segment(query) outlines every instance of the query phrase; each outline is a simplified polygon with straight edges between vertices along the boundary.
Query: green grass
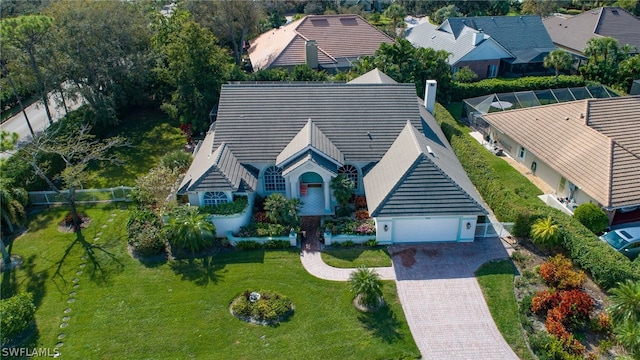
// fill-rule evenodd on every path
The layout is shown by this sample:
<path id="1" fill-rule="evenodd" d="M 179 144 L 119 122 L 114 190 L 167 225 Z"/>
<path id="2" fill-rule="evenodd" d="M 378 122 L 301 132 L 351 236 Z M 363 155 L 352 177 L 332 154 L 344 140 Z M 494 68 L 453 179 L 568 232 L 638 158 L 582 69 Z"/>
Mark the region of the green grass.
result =
<path id="1" fill-rule="evenodd" d="M 331 249 L 323 250 L 321 254 L 323 261 L 330 266 L 338 268 L 355 268 L 360 266 L 371 267 L 390 267 L 392 262 L 386 247 L 367 248 L 359 247 L 349 247 L 351 248 Z"/>
<path id="2" fill-rule="evenodd" d="M 189 260 L 170 261 L 144 265 L 128 256 L 125 247 L 125 223 L 129 212 L 112 206 L 82 208 L 92 219 L 90 226 L 83 231 L 88 242 L 92 243 L 98 232 L 103 232 L 95 243 L 111 253 L 113 259 L 95 248 L 97 263 L 88 260 L 83 275 L 76 275 L 85 249 L 75 239 L 75 235 L 58 233 L 56 225 L 67 212 L 62 208 L 40 213 L 30 219 L 28 232 L 9 245 L 13 254 L 21 254 L 26 263 L 3 278 L 3 294 L 26 289 L 36 293 L 37 313 L 37 334 L 30 347 L 54 347 L 61 332 L 66 334 L 61 352 L 65 358 L 76 359 L 185 359 L 245 359 L 257 357 L 263 359 L 301 358 L 312 359 L 375 359 L 418 358 L 420 354 L 413 340 L 397 297 L 394 282 L 384 282 L 384 297 L 390 306 L 372 314 L 359 313 L 352 305 L 347 283 L 320 280 L 307 273 L 300 263 L 298 251 L 237 251 Z M 295 305 L 294 315 L 278 326 L 266 327 L 248 324 L 233 317 L 228 308 L 232 299 L 246 289 L 269 289 L 290 297 Z M 59 328 L 66 306 L 72 307 L 67 329 Z M 76 301 L 70 305 L 66 302 L 71 291 L 76 291 Z M 54 276 L 58 262 L 66 255 L 59 275 Z M 75 276 L 80 279 L 78 289 L 72 289 Z"/>
<path id="3" fill-rule="evenodd" d="M 535 358 L 528 349 L 524 339 L 524 332 L 520 323 L 516 300 L 513 290 L 514 272 L 514 268 L 511 262 L 506 260 L 502 260 L 487 263 L 480 267 L 476 273 L 477 279 L 481 287 L 494 321 L 504 338 L 521 360 L 534 360 Z"/>
<path id="4" fill-rule="evenodd" d="M 121 124 L 109 136 L 119 135 L 125 137 L 131 145 L 126 147 L 121 147 L 116 150 L 117 157 L 122 161 L 122 165 L 109 164 L 101 169 L 94 171 L 89 182 L 85 184 L 85 188 L 108 188 L 122 185 L 127 186 L 135 186 L 135 181 L 138 177 L 147 173 L 150 169 L 158 164 L 161 157 L 169 152 L 182 149 L 186 143 L 185 138 L 180 129 L 170 122 L 169 118 L 162 112 L 143 109 L 139 109 L 131 113 L 121 120 Z"/>

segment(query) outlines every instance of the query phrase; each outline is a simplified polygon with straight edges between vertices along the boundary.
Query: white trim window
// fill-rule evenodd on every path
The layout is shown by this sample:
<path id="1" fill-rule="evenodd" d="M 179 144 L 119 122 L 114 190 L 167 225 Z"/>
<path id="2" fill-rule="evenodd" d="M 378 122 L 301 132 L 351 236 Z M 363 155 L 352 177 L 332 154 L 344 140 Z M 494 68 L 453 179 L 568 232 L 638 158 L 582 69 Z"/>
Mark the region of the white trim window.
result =
<path id="1" fill-rule="evenodd" d="M 526 149 L 522 146 L 520 146 L 519 149 L 518 154 L 518 158 L 522 160 L 524 160 L 526 156 Z"/>
<path id="2" fill-rule="evenodd" d="M 228 203 L 229 199 L 226 193 L 222 192 L 205 192 L 203 196 L 203 205 L 206 206 L 215 206 L 224 203 Z"/>
<path id="3" fill-rule="evenodd" d="M 498 66 L 494 64 L 492 64 L 488 66 L 487 78 L 495 78 L 497 75 L 498 70 Z"/>
<path id="4" fill-rule="evenodd" d="M 268 192 L 282 192 L 286 191 L 286 183 L 284 178 L 282 175 L 282 169 L 275 166 L 271 166 L 266 168 L 263 176 L 264 190 Z"/>
<path id="5" fill-rule="evenodd" d="M 342 174 L 345 177 L 353 182 L 354 186 L 354 190 L 358 190 L 359 179 L 359 175 L 358 170 L 355 166 L 348 164 L 343 166 L 338 169 L 338 174 Z"/>

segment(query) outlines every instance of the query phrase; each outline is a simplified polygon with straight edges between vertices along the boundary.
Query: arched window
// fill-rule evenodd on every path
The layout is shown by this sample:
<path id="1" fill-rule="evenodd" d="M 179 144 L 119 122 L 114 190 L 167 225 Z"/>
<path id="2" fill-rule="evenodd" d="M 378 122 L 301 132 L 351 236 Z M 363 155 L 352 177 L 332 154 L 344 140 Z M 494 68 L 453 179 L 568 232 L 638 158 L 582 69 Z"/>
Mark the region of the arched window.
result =
<path id="1" fill-rule="evenodd" d="M 338 169 L 338 174 L 341 174 L 353 182 L 354 186 L 354 190 L 357 190 L 359 181 L 358 170 L 355 166 L 347 164 L 343 166 Z"/>
<path id="2" fill-rule="evenodd" d="M 274 192 L 282 192 L 286 191 L 285 180 L 282 174 L 282 169 L 275 166 L 271 166 L 264 170 L 264 187 L 265 191 Z"/>
<path id="3" fill-rule="evenodd" d="M 205 193 L 204 194 L 203 201 L 203 205 L 206 206 L 214 206 L 220 204 L 229 202 L 229 200 L 227 196 L 224 192 L 207 192 Z"/>

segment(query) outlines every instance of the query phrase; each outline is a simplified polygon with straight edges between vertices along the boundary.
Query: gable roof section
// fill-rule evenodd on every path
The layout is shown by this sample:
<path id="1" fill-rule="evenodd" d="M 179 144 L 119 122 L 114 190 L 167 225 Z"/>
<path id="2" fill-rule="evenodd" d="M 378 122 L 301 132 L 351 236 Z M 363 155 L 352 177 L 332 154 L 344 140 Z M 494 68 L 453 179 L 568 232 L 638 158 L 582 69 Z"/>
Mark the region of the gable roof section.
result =
<path id="1" fill-rule="evenodd" d="M 497 59 L 515 57 L 502 46 L 486 33 L 482 34 L 483 40 L 478 43 L 478 45 L 474 45 L 474 34 L 479 34 L 479 31 L 467 26 L 462 22 L 455 22 L 455 25 L 460 25 L 460 30 L 451 33 L 449 28 L 443 27 L 444 23 L 438 26 L 425 22 L 405 31 L 405 36 L 415 47 L 431 48 L 437 50 L 445 50 L 451 54 L 448 59 L 449 65 L 454 65 L 469 54 L 480 49 L 489 49 L 493 56 L 484 58 L 481 60 Z"/>
<path id="2" fill-rule="evenodd" d="M 393 144 L 379 162 L 363 179 L 370 213 L 374 216 L 412 216 L 480 214 L 486 213 L 483 207 L 457 183 L 452 174 L 458 175 L 465 174 L 452 151 L 421 135 L 411 123 L 407 122 L 405 126 Z M 443 167 L 449 168 L 453 173 L 447 173 Z M 456 164 L 460 171 L 453 171 Z"/>
<path id="3" fill-rule="evenodd" d="M 292 160 L 298 155 L 306 150 L 310 150 L 319 154 L 341 165 L 344 165 L 344 156 L 340 150 L 325 136 L 312 121 L 310 117 L 305 125 L 293 138 L 276 158 L 276 166 L 280 166 Z"/>
<path id="4" fill-rule="evenodd" d="M 637 35 L 640 28 L 640 19 L 634 16 L 623 9 L 618 7 L 603 7 L 581 13 L 572 17 L 568 17 L 556 15 L 545 18 L 543 22 L 554 43 L 563 48 L 582 54 L 588 41 L 592 38 L 604 37 L 609 36 L 617 39 L 620 45 L 629 44 L 634 46 L 640 51 L 640 36 Z"/>
<path id="5" fill-rule="evenodd" d="M 540 17 L 536 15 L 521 16 L 494 16 L 472 17 L 456 17 L 447 19 L 451 27 L 455 29 L 460 28 L 464 25 L 487 34 L 510 53 L 516 57 L 513 63 L 537 61 L 542 62 L 543 58 L 548 52 L 553 51 L 555 47 Z"/>
<path id="6" fill-rule="evenodd" d="M 361 84 L 327 83 L 238 83 L 223 85 L 219 102 L 214 147 L 218 146 L 224 141 L 241 163 L 274 163 L 278 156 L 311 118 L 313 123 L 342 153 L 346 162 L 365 161 L 378 161 L 397 137 L 409 118 L 416 127 L 421 126 L 419 109 L 416 105 L 415 85 L 411 84 Z"/>
<path id="7" fill-rule="evenodd" d="M 640 160 L 640 96 L 602 99 L 590 99 L 494 113 L 483 115 L 484 119 L 510 137 L 607 208 L 615 208 L 640 204 Z"/>
<path id="8" fill-rule="evenodd" d="M 246 191 L 253 191 L 256 189 L 257 179 L 242 166 L 237 160 L 229 148 L 226 143 L 222 143 L 215 151 L 211 152 L 212 145 L 214 137 L 214 133 L 210 133 L 205 138 L 193 162 L 194 166 L 191 167 L 182 182 L 177 193 L 183 193 L 201 191 L 238 191 L 241 187 Z"/>
<path id="9" fill-rule="evenodd" d="M 350 84 L 398 84 L 395 80 L 384 73 L 377 68 L 372 70 L 348 82 Z"/>
<path id="10" fill-rule="evenodd" d="M 272 29 L 262 34 L 252 41 L 248 52 L 254 71 L 265 69 L 271 66 L 289 66 L 306 64 L 305 46 L 306 40 L 316 40 L 318 45 L 318 60 L 321 65 L 325 65 L 343 63 L 342 59 L 355 59 L 360 56 L 373 55 L 381 43 L 393 43 L 393 39 L 380 31 L 358 15 L 308 15 L 301 19 L 276 29 Z"/>

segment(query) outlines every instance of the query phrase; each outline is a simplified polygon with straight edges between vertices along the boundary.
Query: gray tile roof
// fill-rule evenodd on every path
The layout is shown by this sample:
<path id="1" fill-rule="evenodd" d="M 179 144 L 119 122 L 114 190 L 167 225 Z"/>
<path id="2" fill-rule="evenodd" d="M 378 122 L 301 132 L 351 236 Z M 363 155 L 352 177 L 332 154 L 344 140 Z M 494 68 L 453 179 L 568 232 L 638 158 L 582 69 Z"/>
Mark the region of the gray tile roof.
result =
<path id="1" fill-rule="evenodd" d="M 370 213 L 374 216 L 414 216 L 459 215 L 463 214 L 476 215 L 487 214 L 475 189 L 471 186 L 471 196 L 457 181 L 471 184 L 455 155 L 447 146 L 442 146 L 442 140 L 437 142 L 422 136 L 411 123 L 407 122 L 403 130 L 381 160 L 363 179 Z M 434 130 L 433 135 L 438 136 Z"/>
<path id="2" fill-rule="evenodd" d="M 475 50 L 485 48 L 491 43 L 503 51 L 498 58 L 505 58 L 514 57 L 510 53 L 486 33 L 481 36 L 485 39 L 474 46 L 473 39 L 474 33 L 478 33 L 478 31 L 469 27 L 462 27 L 459 32 L 454 33 L 447 27 L 438 26 L 425 22 L 405 31 L 405 36 L 415 47 L 431 48 L 437 50 L 445 50 L 451 54 L 448 59 L 449 65 L 454 65 Z M 462 26 L 464 23 L 455 23 Z"/>
<path id="3" fill-rule="evenodd" d="M 384 73 L 377 68 L 372 70 L 348 82 L 350 84 L 398 84 L 395 80 Z"/>
<path id="4" fill-rule="evenodd" d="M 494 16 L 472 17 L 456 17 L 447 19 L 439 28 L 451 28 L 457 36 L 464 31 L 465 26 L 469 27 L 475 30 L 481 30 L 492 38 L 509 52 L 522 61 L 515 62 L 528 62 L 534 59 L 537 61 L 542 61 L 542 57 L 556 48 L 541 20 L 540 16 L 534 15 L 522 16 Z"/>
<path id="5" fill-rule="evenodd" d="M 206 191 L 238 191 L 241 187 L 246 191 L 255 191 L 257 182 L 257 179 L 239 163 L 227 145 L 223 142 L 215 151 L 211 152 L 211 145 L 215 137 L 215 133 L 213 132 L 207 135 L 194 159 L 193 164 L 188 171 L 179 188 L 178 193 L 182 194 L 191 192 Z"/>
<path id="6" fill-rule="evenodd" d="M 554 43 L 563 48 L 582 54 L 588 41 L 592 38 L 596 38 L 608 36 L 617 39 L 620 45 L 629 44 L 635 46 L 640 52 L 640 19 L 634 16 L 623 9 L 618 7 L 603 7 L 584 12 L 575 16 L 571 17 L 557 15 L 548 17 L 542 20 Z"/>
<path id="7" fill-rule="evenodd" d="M 282 167 L 282 175 L 286 176 L 290 172 L 303 165 L 308 162 L 312 162 L 319 165 L 333 174 L 337 175 L 338 171 L 338 166 L 336 163 L 329 160 L 325 157 L 311 150 L 309 150 L 295 157 L 291 162 L 287 164 Z"/>
<path id="8" fill-rule="evenodd" d="M 223 85 L 220 98 L 216 125 L 215 148 L 224 141 L 241 163 L 275 163 L 278 156 L 311 118 L 313 123 L 342 153 L 346 162 L 369 161 L 378 161 L 400 133 L 408 119 L 417 127 L 421 126 L 419 110 L 415 103 L 416 96 L 414 84 L 355 84 L 333 83 L 285 83 L 263 84 L 236 83 Z"/>
<path id="9" fill-rule="evenodd" d="M 293 138 L 276 158 L 276 166 L 281 166 L 285 163 L 290 161 L 297 155 L 305 150 L 310 149 L 342 165 L 344 164 L 344 156 L 340 150 L 325 136 L 312 121 L 313 120 L 309 119 L 305 125 Z"/>

